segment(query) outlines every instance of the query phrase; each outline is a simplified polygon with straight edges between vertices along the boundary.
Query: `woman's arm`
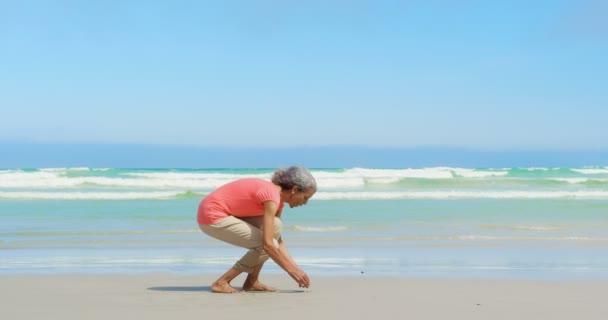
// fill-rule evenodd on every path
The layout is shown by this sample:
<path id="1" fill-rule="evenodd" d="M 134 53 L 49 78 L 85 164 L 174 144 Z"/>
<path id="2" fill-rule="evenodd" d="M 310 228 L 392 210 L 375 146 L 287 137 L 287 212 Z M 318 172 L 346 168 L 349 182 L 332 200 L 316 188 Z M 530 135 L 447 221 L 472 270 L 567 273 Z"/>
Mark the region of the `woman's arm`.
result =
<path id="1" fill-rule="evenodd" d="M 282 239 L 282 237 L 280 237 L 278 241 L 279 245 L 279 252 L 285 256 L 285 258 L 286 258 L 291 261 L 292 264 L 297 266 L 297 264 L 293 258 L 291 256 L 288 251 L 285 243 Z"/>
<path id="2" fill-rule="evenodd" d="M 267 201 L 263 202 L 265 210 L 263 220 L 263 247 L 273 261 L 274 261 L 282 268 L 302 287 L 309 287 L 309 281 L 308 277 L 297 265 L 288 252 L 282 240 L 279 240 L 279 248 L 276 248 L 274 244 L 274 220 L 278 209 L 278 205 L 271 201 Z"/>
<path id="3" fill-rule="evenodd" d="M 279 208 L 277 211 L 276 215 L 274 215 L 278 218 L 280 218 L 282 213 L 282 208 Z"/>

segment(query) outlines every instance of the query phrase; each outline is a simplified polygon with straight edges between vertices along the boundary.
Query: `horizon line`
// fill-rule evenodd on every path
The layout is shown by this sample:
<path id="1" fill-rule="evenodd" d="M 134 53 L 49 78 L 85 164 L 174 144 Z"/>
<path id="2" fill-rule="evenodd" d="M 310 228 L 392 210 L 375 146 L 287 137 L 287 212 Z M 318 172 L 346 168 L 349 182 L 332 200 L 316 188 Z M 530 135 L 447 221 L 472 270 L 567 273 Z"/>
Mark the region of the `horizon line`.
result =
<path id="1" fill-rule="evenodd" d="M 12 141 L 0 141 L 0 147 L 5 146 L 29 146 L 33 145 L 42 146 L 57 146 L 92 147 L 96 146 L 101 147 L 147 147 L 170 148 L 197 149 L 248 150 L 269 150 L 302 149 L 346 148 L 349 149 L 373 149 L 396 150 L 430 150 L 445 151 L 449 150 L 454 151 L 479 152 L 494 152 L 498 153 L 507 152 L 513 152 L 517 153 L 524 152 L 597 152 L 599 153 L 608 152 L 608 146 L 604 147 L 559 148 L 553 147 L 497 147 L 442 145 L 430 144 L 410 146 L 375 145 L 357 144 L 337 144 L 293 145 L 289 146 L 285 145 L 268 146 L 260 145 L 242 145 L 182 144 L 154 143 L 126 142 L 68 142 L 64 141 L 56 142 L 42 142 L 30 141 L 26 142 Z"/>

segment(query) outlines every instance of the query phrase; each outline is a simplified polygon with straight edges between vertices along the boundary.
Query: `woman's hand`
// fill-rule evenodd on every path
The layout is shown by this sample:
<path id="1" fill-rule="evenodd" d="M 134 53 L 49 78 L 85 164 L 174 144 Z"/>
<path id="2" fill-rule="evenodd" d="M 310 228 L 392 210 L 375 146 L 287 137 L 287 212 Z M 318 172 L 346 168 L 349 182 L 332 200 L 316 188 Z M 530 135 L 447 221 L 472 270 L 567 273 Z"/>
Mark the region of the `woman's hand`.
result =
<path id="1" fill-rule="evenodd" d="M 299 285 L 299 287 L 304 288 L 308 288 L 310 285 L 310 281 L 306 273 L 302 270 L 298 268 L 294 271 L 289 272 L 289 274 Z"/>

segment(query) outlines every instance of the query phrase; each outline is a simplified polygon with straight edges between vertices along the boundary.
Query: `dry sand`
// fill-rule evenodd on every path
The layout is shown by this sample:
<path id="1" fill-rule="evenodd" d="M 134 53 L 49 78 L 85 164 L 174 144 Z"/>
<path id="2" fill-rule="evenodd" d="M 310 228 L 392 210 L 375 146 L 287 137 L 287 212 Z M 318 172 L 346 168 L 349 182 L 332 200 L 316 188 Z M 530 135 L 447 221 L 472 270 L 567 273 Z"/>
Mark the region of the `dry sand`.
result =
<path id="1" fill-rule="evenodd" d="M 274 275 L 261 278 L 265 283 L 280 289 L 274 293 L 243 293 L 232 295 L 211 293 L 209 287 L 215 277 L 206 275 L 145 274 L 141 275 L 10 275 L 0 276 L 0 319 L 45 319 L 78 320 L 99 319 L 109 320 L 128 319 L 303 319 L 311 320 L 332 319 L 516 319 L 605 319 L 608 315 L 608 281 L 555 281 L 551 282 L 533 281 L 429 279 L 375 278 L 365 276 L 349 278 L 313 277 L 311 289 L 301 289 L 287 276 Z M 238 288 L 243 279 L 241 275 L 233 284 Z"/>

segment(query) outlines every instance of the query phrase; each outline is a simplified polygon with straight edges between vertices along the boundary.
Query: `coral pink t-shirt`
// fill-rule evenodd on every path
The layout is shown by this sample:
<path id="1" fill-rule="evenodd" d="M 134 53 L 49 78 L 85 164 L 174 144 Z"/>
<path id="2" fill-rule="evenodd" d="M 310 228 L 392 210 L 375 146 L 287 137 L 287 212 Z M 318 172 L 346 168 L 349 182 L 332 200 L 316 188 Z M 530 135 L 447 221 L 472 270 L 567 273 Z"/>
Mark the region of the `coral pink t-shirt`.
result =
<path id="1" fill-rule="evenodd" d="M 280 191 L 274 183 L 268 181 L 256 178 L 245 178 L 225 184 L 206 196 L 201 202 L 198 209 L 197 219 L 199 224 L 204 225 L 209 225 L 219 221 L 229 216 L 243 217 L 264 216 L 264 207 L 263 202 L 271 200 L 279 206 L 278 212 L 282 210 L 283 204 L 280 200 Z"/>

